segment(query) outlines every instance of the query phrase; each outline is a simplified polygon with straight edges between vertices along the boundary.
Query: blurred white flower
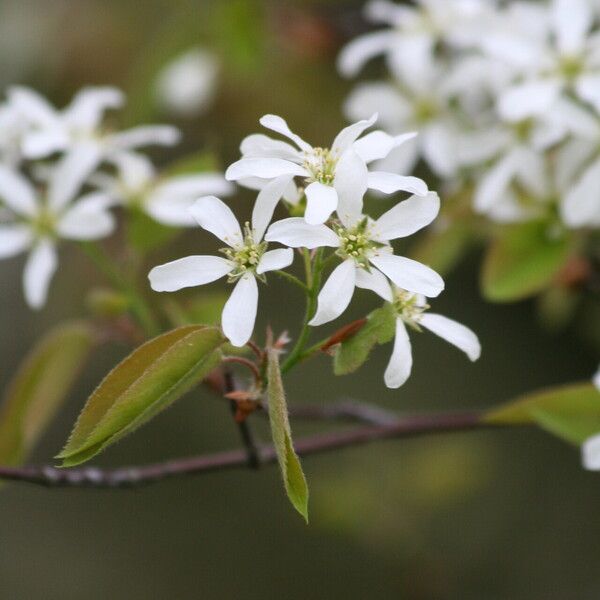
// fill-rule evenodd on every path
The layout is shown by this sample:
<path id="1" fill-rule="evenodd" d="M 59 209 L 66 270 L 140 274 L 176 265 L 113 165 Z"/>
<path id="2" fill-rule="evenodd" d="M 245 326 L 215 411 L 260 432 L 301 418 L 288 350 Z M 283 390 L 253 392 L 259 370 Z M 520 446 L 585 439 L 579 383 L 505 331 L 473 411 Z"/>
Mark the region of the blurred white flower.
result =
<path id="1" fill-rule="evenodd" d="M 189 209 L 199 197 L 209 195 L 229 196 L 235 190 L 232 184 L 225 180 L 223 174 L 216 172 L 207 172 L 163 177 L 158 173 L 150 160 L 142 155 L 131 152 L 115 155 L 112 160 L 117 167 L 117 176 L 104 173 L 97 173 L 90 178 L 90 183 L 94 184 L 112 197 L 121 205 L 132 208 L 138 208 L 158 222 L 168 226 L 183 227 L 195 226 L 196 222 Z"/>
<path id="2" fill-rule="evenodd" d="M 10 102 L 0 103 L 0 163 L 5 165 L 18 166 L 21 160 L 21 147 L 22 137 L 27 129 L 27 122 Z"/>
<path id="3" fill-rule="evenodd" d="M 384 0 L 373 0 L 365 5 L 365 15 L 371 21 L 389 25 L 390 29 L 381 30 L 363 35 L 349 43 L 341 52 L 338 59 L 338 68 L 341 74 L 347 77 L 355 76 L 367 61 L 379 55 L 385 55 L 388 66 L 393 74 L 401 79 L 413 82 L 418 81 L 420 72 L 431 60 L 436 44 L 441 41 L 462 47 L 472 45 L 478 41 L 484 27 L 484 23 L 489 17 L 494 5 L 493 0 L 421 0 L 413 7 Z"/>
<path id="4" fill-rule="evenodd" d="M 212 282 L 227 275 L 229 283 L 235 282 L 235 286 L 223 310 L 222 317 L 223 332 L 234 346 L 245 346 L 252 334 L 257 313 L 258 295 L 257 278 L 262 280 L 266 272 L 285 268 L 293 262 L 293 251 L 288 248 L 267 251 L 268 244 L 262 240 L 271 215 L 264 212 L 264 207 L 273 204 L 269 199 L 263 202 L 265 196 L 273 195 L 273 191 L 269 185 L 258 194 L 263 197 L 256 205 L 252 217 L 252 225 L 245 223 L 243 232 L 231 210 L 218 198 L 211 196 L 200 198 L 190 210 L 200 226 L 213 234 L 229 246 L 222 250 L 224 257 L 210 256 L 190 256 L 154 268 L 149 274 L 150 286 L 157 292 L 171 292 Z"/>
<path id="5" fill-rule="evenodd" d="M 471 361 L 475 361 L 480 357 L 481 351 L 480 343 L 475 333 L 465 326 L 453 320 L 441 315 L 427 312 L 429 307 L 424 296 L 406 291 L 395 286 L 388 290 L 384 298 L 393 305 L 396 315 L 396 331 L 393 351 L 384 375 L 384 380 L 387 387 L 395 389 L 401 387 L 406 381 L 410 375 L 413 361 L 411 344 L 406 326 L 420 332 L 422 326 L 454 345 L 467 354 Z"/>
<path id="6" fill-rule="evenodd" d="M 75 240 L 96 240 L 107 236 L 113 231 L 115 223 L 108 209 L 111 199 L 104 193 L 90 193 L 75 199 L 76 190 L 65 193 L 64 178 L 64 169 L 59 165 L 50 178 L 46 194 L 42 197 L 25 177 L 15 170 L 0 164 L 0 200 L 11 212 L 11 221 L 0 224 L 0 259 L 15 256 L 23 252 L 29 251 L 23 277 L 25 298 L 31 308 L 39 309 L 45 304 L 49 285 L 58 265 L 57 244 L 60 239 Z"/>
<path id="7" fill-rule="evenodd" d="M 105 110 L 121 107 L 125 99 L 120 91 L 111 87 L 85 88 L 77 93 L 70 105 L 62 111 L 58 111 L 41 96 L 32 90 L 17 86 L 8 90 L 8 101 L 28 124 L 28 129 L 22 139 L 22 154 L 28 159 L 46 158 L 57 152 L 65 153 L 65 171 L 70 173 L 69 179 L 62 184 L 68 187 L 68 193 L 74 193 L 102 161 L 109 160 L 126 151 L 149 145 L 172 145 L 178 141 L 179 133 L 176 128 L 164 125 L 150 125 L 137 127 L 120 132 L 111 132 L 105 129 L 102 122 Z"/>
<path id="8" fill-rule="evenodd" d="M 566 92 L 593 106 L 595 110 L 600 111 L 600 33 L 592 31 L 595 18 L 590 0 L 554 0 L 549 4 L 530 8 L 532 16 L 526 23 L 533 23 L 535 17 L 539 24 L 534 28 L 516 25 L 516 19 L 509 12 L 505 13 L 510 24 L 503 30 L 481 38 L 484 49 L 499 58 L 506 60 L 518 73 L 515 84 L 505 91 L 499 99 L 499 110 L 504 119 L 515 121 L 545 114 L 561 94 Z"/>
<path id="9" fill-rule="evenodd" d="M 155 86 L 158 102 L 167 111 L 177 116 L 189 118 L 197 116 L 207 110 L 213 101 L 217 85 L 219 66 L 216 57 L 208 51 L 201 48 L 192 48 L 174 59 L 163 68 L 158 75 Z"/>
<path id="10" fill-rule="evenodd" d="M 308 248 L 331 247 L 337 249 L 336 254 L 342 259 L 342 263 L 336 267 L 319 293 L 317 311 L 310 323 L 314 327 L 338 318 L 349 305 L 356 287 L 369 289 L 385 298 L 385 290 L 389 288 L 386 276 L 398 286 L 432 297 L 440 294 L 444 287 L 443 279 L 430 268 L 416 261 L 394 254 L 389 241 L 409 236 L 431 223 L 439 212 L 440 203 L 438 195 L 431 192 L 422 197 L 413 196 L 395 206 L 375 221 L 366 216 L 358 214 L 340 216 L 341 222 L 329 227 L 323 224 L 317 225 L 308 224 L 301 218 L 287 218 L 272 224 L 264 238 L 268 241 L 275 241 L 293 248 Z"/>
<path id="11" fill-rule="evenodd" d="M 313 147 L 290 130 L 284 119 L 275 115 L 265 115 L 259 120 L 262 125 L 290 139 L 297 146 L 257 133 L 244 139 L 241 145 L 242 158 L 227 169 L 226 178 L 247 186 L 261 188 L 266 181 L 279 178 L 284 192 L 296 176 L 302 178 L 307 185 L 304 191 L 307 203 L 304 217 L 309 224 L 320 224 L 325 222 L 334 211 L 356 212 L 356 206 L 345 206 L 344 203 L 350 196 L 343 193 L 347 187 L 361 189 L 366 187 L 388 193 L 402 190 L 423 195 L 427 193 L 427 186 L 420 180 L 382 172 L 368 172 L 367 165 L 388 155 L 391 151 L 417 135 L 410 133 L 393 137 L 381 131 L 373 131 L 359 139 L 363 132 L 374 124 L 377 118 L 376 113 L 368 119 L 362 120 L 343 129 L 335 138 L 330 148 Z"/>
<path id="12" fill-rule="evenodd" d="M 600 391 L 600 367 L 599 367 L 593 378 L 593 383 L 598 390 Z"/>

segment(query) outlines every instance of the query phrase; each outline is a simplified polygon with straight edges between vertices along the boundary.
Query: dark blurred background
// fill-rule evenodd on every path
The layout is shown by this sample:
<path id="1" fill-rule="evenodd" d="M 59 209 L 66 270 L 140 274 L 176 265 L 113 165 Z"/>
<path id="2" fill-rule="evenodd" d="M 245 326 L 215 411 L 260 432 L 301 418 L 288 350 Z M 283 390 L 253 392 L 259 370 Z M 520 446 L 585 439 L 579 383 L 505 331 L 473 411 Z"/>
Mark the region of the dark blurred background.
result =
<path id="1" fill-rule="evenodd" d="M 458 434 L 382 443 L 303 461 L 311 488 L 311 523 L 307 528 L 287 504 L 276 469 L 226 473 L 168 482 L 134 492 L 51 491 L 13 484 L 0 492 L 0 599 L 19 600 L 121 599 L 400 598 L 409 600 L 592 599 L 600 598 L 600 478 L 581 470 L 577 451 L 541 433 L 525 430 Z M 195 0 L 0 0 L 0 81 L 3 87 L 17 82 L 33 86 L 62 107 L 83 84 L 111 84 L 125 89 L 130 99 L 118 125 L 158 121 L 173 122 L 183 128 L 184 142 L 174 151 L 156 152 L 159 163 L 201 149 L 215 154 L 221 167 L 235 159 L 241 138 L 258 129 L 258 117 L 269 112 L 281 114 L 307 139 L 323 145 L 344 125 L 340 104 L 352 84 L 337 77 L 333 61 L 342 43 L 368 28 L 360 16 L 361 2 L 311 0 Z M 409 383 L 396 392 L 385 389 L 382 378 L 391 347 L 380 348 L 357 375 L 335 379 L 326 357 L 293 372 L 287 381 L 289 401 L 326 402 L 346 398 L 364 399 L 398 411 L 486 407 L 541 386 L 588 378 L 597 366 L 580 324 L 554 334 L 540 326 L 533 304 L 489 305 L 479 299 L 476 253 L 451 275 L 434 309 L 469 325 L 481 336 L 483 358 L 473 366 L 456 350 L 430 335 L 414 336 L 415 369 Z M 86 290 L 99 282 L 80 253 L 66 251 L 46 309 L 37 315 L 25 309 L 20 284 L 22 259 L 0 262 L 0 384 L 4 385 L 35 338 L 63 318 L 83 314 Z M 238 438 L 226 404 L 198 391 L 98 459 L 98 464 L 117 465 L 164 459 L 237 446 Z M 198 116 L 177 118 L 155 103 L 154 84 L 159 69 L 180 53 L 197 45 L 214 53 L 220 64 L 217 90 L 211 106 Z M 96 354 L 63 414 L 47 434 L 31 461 L 47 463 L 61 446 L 87 394 L 126 349 L 114 345 Z M 303 310 L 295 291 L 274 280 L 263 292 L 258 332 L 269 322 L 277 331 L 289 325 L 289 316 Z M 215 244 L 194 230 L 148 259 L 151 266 Z M 361 294 L 348 317 L 360 316 L 373 306 L 373 296 Z M 231 202 L 247 212 L 252 196 L 245 192 Z M 269 439 L 264 421 L 255 423 L 261 439 Z M 295 423 L 296 437 L 309 428 Z"/>

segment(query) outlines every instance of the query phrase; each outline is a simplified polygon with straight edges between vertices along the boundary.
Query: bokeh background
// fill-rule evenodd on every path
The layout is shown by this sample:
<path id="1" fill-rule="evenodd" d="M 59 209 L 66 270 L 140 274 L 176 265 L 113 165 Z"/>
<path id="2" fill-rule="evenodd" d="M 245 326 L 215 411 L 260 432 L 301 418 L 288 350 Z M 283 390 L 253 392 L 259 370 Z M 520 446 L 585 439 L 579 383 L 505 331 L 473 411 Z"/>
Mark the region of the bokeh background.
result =
<path id="1" fill-rule="evenodd" d="M 218 474 L 168 482 L 137 491 L 49 491 L 26 486 L 9 486 L 0 491 L 0 598 L 20 600 L 120 599 L 401 598 L 409 600 L 592 599 L 600 598 L 600 476 L 582 472 L 577 451 L 539 432 L 522 430 L 456 434 L 382 443 L 303 461 L 311 488 L 311 524 L 307 528 L 288 505 L 276 469 Z M 159 162 L 202 149 L 212 154 L 222 167 L 236 158 L 240 138 L 258 129 L 257 118 L 266 113 L 282 114 L 307 139 L 325 145 L 344 124 L 340 106 L 351 84 L 337 77 L 333 59 L 344 41 L 368 28 L 360 16 L 361 2 L 313 0 L 0 0 L 0 84 L 30 84 L 62 107 L 83 84 L 119 85 L 130 97 L 118 125 L 158 121 L 173 122 L 182 128 L 185 140 L 176 150 L 156 153 Z M 391 347 L 380 348 L 357 375 L 335 379 L 325 357 L 289 375 L 289 401 L 325 403 L 346 398 L 365 400 L 399 411 L 486 407 L 541 386 L 588 378 L 597 366 L 583 318 L 561 331 L 550 331 L 540 323 L 533 303 L 506 306 L 486 304 L 479 297 L 477 275 L 478 256 L 475 251 L 447 280 L 447 290 L 435 304 L 436 310 L 467 324 L 479 333 L 484 349 L 482 359 L 472 366 L 453 348 L 430 335 L 414 336 L 415 370 L 409 382 L 398 391 L 386 390 L 381 379 Z M 83 254 L 66 251 L 46 309 L 36 315 L 25 308 L 20 285 L 21 258 L 0 263 L 0 384 L 4 386 L 35 338 L 64 317 L 85 314 L 85 291 L 100 283 Z M 164 459 L 236 446 L 239 442 L 226 405 L 205 393 L 195 393 L 101 457 L 98 464 L 117 465 Z M 156 101 L 154 82 L 161 67 L 181 52 L 197 46 L 213 51 L 221 65 L 213 103 L 201 114 L 183 118 L 168 113 Z M 87 394 L 126 349 L 109 345 L 96 354 L 79 386 L 31 460 L 47 463 L 61 446 Z M 264 294 L 258 330 L 269 322 L 276 330 L 290 325 L 289 316 L 302 313 L 301 301 L 295 291 L 274 280 Z M 213 247 L 207 237 L 194 230 L 149 258 L 152 263 Z M 351 312 L 358 317 L 373 306 L 373 297 L 361 294 Z M 251 195 L 242 192 L 231 201 L 242 212 L 249 210 Z M 262 440 L 269 437 L 261 420 L 255 425 Z M 295 436 L 309 429 L 297 422 Z"/>

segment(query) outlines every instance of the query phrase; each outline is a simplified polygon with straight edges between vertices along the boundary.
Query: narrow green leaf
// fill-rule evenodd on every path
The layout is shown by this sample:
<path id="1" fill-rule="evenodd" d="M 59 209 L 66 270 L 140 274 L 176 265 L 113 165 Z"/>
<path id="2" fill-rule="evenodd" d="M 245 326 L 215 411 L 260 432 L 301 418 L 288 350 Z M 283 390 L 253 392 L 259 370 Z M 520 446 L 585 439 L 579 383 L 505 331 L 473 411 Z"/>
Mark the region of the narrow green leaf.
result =
<path id="1" fill-rule="evenodd" d="M 483 294 L 489 300 L 499 302 L 508 302 L 523 299 L 538 293 L 549 285 L 565 263 L 572 250 L 572 239 L 566 234 L 554 238 L 549 232 L 549 225 L 544 222 L 530 222 L 509 227 L 491 244 L 484 261 L 481 282 Z"/>
<path id="2" fill-rule="evenodd" d="M 294 507 L 304 518 L 308 523 L 308 500 L 309 494 L 307 482 L 298 457 L 293 446 L 286 402 L 277 352 L 272 348 L 268 353 L 268 390 L 269 416 L 273 441 L 288 498 Z"/>
<path id="3" fill-rule="evenodd" d="M 202 380 L 221 360 L 220 346 L 226 341 L 218 328 L 203 326 L 189 326 L 173 330 L 148 342 L 137 349 L 107 375 L 89 399 L 84 408 L 65 447 L 57 458 L 63 458 L 63 466 L 73 466 L 86 461 L 151 419 Z"/>
<path id="4" fill-rule="evenodd" d="M 395 315 L 391 304 L 386 304 L 368 315 L 366 324 L 355 334 L 342 342 L 337 349 L 334 359 L 334 374 L 343 375 L 356 371 L 367 359 L 371 351 L 376 344 L 383 344 L 392 340 L 395 333 Z"/>
<path id="5" fill-rule="evenodd" d="M 573 444 L 580 444 L 589 437 L 600 431 L 600 393 L 592 384 L 586 383 L 558 387 L 535 392 L 521 397 L 516 400 L 489 412 L 485 417 L 485 421 L 492 424 L 503 424 L 514 425 L 535 423 L 545 430 Z"/>
<path id="6" fill-rule="evenodd" d="M 0 412 L 0 464 L 13 466 L 22 464 L 52 419 L 63 404 L 87 359 L 94 343 L 94 334 L 90 325 L 81 320 L 60 325 L 52 330 L 41 339 L 26 358 L 8 386 Z"/>

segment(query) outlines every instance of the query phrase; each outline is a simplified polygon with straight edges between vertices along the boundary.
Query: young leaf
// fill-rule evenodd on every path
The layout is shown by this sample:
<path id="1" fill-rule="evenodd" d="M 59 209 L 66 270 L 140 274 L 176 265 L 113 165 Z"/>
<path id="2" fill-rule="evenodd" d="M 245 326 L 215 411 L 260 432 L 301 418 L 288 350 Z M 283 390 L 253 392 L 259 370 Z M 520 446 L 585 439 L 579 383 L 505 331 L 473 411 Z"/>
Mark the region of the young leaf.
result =
<path id="1" fill-rule="evenodd" d="M 304 518 L 308 523 L 308 486 L 298 457 L 293 446 L 284 389 L 282 381 L 277 350 L 271 349 L 268 353 L 268 393 L 269 415 L 273 441 L 282 475 L 287 496 L 294 507 Z"/>
<path id="2" fill-rule="evenodd" d="M 65 447 L 57 458 L 62 458 L 64 467 L 77 465 L 88 460 L 112 444 L 151 419 L 202 380 L 221 361 L 220 346 L 226 341 L 218 328 L 203 326 L 189 326 L 173 330 L 148 342 L 137 349 L 108 374 L 88 400 Z"/>
<path id="3" fill-rule="evenodd" d="M 0 464 L 10 466 L 21 465 L 66 398 L 88 357 L 94 343 L 94 335 L 91 327 L 84 321 L 76 321 L 60 325 L 45 335 L 28 355 L 8 386 L 0 412 Z"/>
<path id="4" fill-rule="evenodd" d="M 367 359 L 370 352 L 376 344 L 383 344 L 392 340 L 395 333 L 395 316 L 391 304 L 386 304 L 368 315 L 366 324 L 355 334 L 342 342 L 337 349 L 334 359 L 334 373 L 339 376 L 356 371 Z"/>
<path id="5" fill-rule="evenodd" d="M 545 430 L 571 443 L 579 445 L 589 437 L 600 432 L 600 393 L 593 385 L 586 383 L 553 388 L 532 393 L 524 396 L 497 409 L 491 411 L 485 416 L 485 421 L 492 424 L 508 424 L 513 425 L 535 423 Z"/>
<path id="6" fill-rule="evenodd" d="M 572 249 L 571 238 L 565 235 L 555 238 L 549 234 L 547 222 L 530 222 L 509 227 L 493 242 L 488 251 L 483 264 L 481 283 L 483 294 L 489 300 L 499 302 L 508 302 L 523 299 L 539 292 L 548 286 L 568 259 Z"/>

